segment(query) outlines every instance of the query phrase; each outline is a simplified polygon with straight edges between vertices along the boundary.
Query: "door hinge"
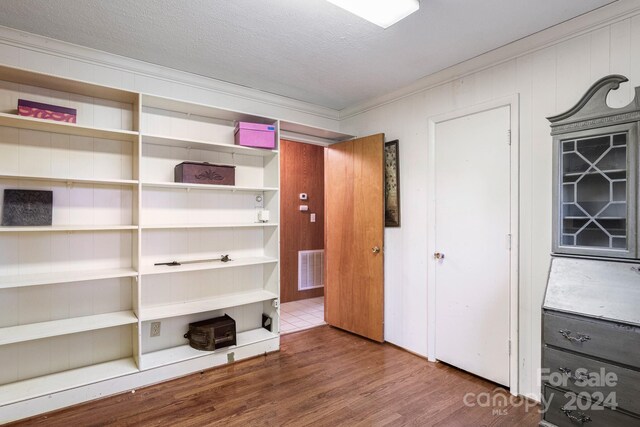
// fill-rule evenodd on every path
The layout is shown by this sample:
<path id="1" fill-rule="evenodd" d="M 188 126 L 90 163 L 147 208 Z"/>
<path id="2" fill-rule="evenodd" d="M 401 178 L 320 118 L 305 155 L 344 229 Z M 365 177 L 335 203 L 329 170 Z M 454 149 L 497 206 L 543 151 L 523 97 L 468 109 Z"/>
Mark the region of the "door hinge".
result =
<path id="1" fill-rule="evenodd" d="M 509 340 L 508 343 L 508 354 L 510 355 L 512 354 L 511 345 L 511 340 Z"/>
<path id="2" fill-rule="evenodd" d="M 507 249 L 510 250 L 512 249 L 512 234 L 507 234 L 506 239 Z"/>
<path id="3" fill-rule="evenodd" d="M 510 128 L 507 132 L 507 141 L 508 145 L 511 145 L 511 130 Z"/>

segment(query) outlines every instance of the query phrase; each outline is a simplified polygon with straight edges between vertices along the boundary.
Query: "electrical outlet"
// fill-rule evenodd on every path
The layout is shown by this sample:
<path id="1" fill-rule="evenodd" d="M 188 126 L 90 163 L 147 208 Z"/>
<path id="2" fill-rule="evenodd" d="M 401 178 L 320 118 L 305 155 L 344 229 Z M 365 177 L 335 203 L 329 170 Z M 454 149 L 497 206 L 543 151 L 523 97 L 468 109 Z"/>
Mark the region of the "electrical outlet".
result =
<path id="1" fill-rule="evenodd" d="M 156 337 L 160 336 L 161 328 L 161 322 L 152 322 L 151 325 L 150 333 L 150 337 Z"/>

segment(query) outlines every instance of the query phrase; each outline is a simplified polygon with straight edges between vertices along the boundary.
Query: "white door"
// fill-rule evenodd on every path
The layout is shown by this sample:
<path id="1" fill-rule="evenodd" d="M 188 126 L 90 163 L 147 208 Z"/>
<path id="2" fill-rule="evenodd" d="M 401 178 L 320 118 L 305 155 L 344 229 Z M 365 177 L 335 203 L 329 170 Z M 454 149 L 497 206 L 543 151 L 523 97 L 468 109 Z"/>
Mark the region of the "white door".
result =
<path id="1" fill-rule="evenodd" d="M 509 386 L 510 276 L 510 147 L 509 143 L 510 107 L 505 106 L 438 123 L 435 130 L 436 193 L 435 198 L 435 257 L 436 307 L 436 332 L 435 353 L 437 359 L 505 386 Z"/>

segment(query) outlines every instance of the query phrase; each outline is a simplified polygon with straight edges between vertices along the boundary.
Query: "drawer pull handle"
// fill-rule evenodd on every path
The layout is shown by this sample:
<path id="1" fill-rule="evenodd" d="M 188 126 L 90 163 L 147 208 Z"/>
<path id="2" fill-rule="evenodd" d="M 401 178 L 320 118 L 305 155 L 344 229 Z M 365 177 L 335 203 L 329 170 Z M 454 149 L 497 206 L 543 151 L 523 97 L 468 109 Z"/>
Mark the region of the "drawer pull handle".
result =
<path id="1" fill-rule="evenodd" d="M 573 421 L 579 422 L 579 423 L 583 424 L 593 421 L 590 417 L 585 414 L 580 412 L 576 415 L 573 415 L 573 411 L 562 408 L 561 410 L 565 415 L 568 418 Z"/>
<path id="2" fill-rule="evenodd" d="M 592 339 L 587 335 L 579 333 L 575 334 L 578 335 L 575 337 L 571 336 L 572 331 L 562 329 L 558 331 L 565 339 L 569 340 L 569 341 L 582 343 Z"/>
<path id="3" fill-rule="evenodd" d="M 583 382 L 587 381 L 590 377 L 590 375 L 586 373 L 582 372 L 573 375 L 571 369 L 563 367 L 559 368 L 559 370 L 562 373 L 568 376 L 569 379 L 575 382 Z"/>

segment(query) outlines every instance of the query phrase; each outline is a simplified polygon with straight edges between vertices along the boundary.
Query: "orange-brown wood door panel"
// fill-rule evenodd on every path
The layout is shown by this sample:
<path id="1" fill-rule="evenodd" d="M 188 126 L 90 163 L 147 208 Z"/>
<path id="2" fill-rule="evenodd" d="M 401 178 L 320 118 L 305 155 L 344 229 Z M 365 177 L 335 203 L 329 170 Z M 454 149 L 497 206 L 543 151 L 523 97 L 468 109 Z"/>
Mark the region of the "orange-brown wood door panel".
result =
<path id="1" fill-rule="evenodd" d="M 280 140 L 280 166 L 281 174 L 280 205 L 280 228 L 281 232 L 280 249 L 280 268 L 281 303 L 323 296 L 324 288 L 318 288 L 301 291 L 298 290 L 298 252 L 302 250 L 313 250 L 324 249 L 324 147 L 290 141 Z M 308 193 L 308 200 L 303 202 L 299 198 L 299 193 Z M 309 211 L 303 212 L 298 209 L 301 204 L 309 206 Z M 316 222 L 310 222 L 310 213 L 316 214 Z"/>
<path id="2" fill-rule="evenodd" d="M 325 318 L 328 324 L 380 342 L 384 340 L 384 288 L 383 259 L 384 215 L 384 135 L 380 134 L 331 145 L 325 152 Z"/>

